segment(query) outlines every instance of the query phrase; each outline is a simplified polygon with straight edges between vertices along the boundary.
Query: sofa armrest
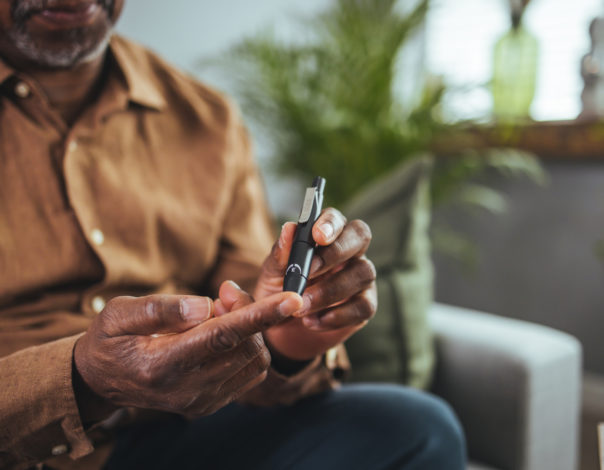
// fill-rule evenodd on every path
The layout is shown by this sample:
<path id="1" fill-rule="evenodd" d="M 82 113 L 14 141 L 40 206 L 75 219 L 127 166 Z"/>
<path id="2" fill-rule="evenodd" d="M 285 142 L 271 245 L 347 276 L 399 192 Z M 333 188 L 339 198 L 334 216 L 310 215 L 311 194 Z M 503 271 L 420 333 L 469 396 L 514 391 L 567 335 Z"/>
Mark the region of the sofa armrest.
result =
<path id="1" fill-rule="evenodd" d="M 572 470 L 576 468 L 581 370 L 581 346 L 574 337 L 547 327 L 441 304 L 433 304 L 430 313 L 430 322 L 435 335 L 438 363 L 435 376 L 433 391 L 450 403 L 458 415 L 466 432 L 470 459 L 504 470 Z"/>

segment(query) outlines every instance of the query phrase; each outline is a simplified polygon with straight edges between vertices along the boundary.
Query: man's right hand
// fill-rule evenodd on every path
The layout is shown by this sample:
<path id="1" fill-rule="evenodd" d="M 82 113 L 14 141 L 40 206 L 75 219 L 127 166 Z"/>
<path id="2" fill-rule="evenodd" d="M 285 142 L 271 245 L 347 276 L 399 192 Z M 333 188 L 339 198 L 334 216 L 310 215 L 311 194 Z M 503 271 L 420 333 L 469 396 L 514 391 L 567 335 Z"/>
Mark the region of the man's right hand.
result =
<path id="1" fill-rule="evenodd" d="M 259 333 L 281 322 L 302 307 L 302 298 L 295 293 L 283 292 L 255 302 L 229 300 L 242 296 L 232 295 L 222 296 L 216 307 L 224 310 L 226 301 L 229 313 L 210 318 L 215 305 L 206 297 L 168 295 L 153 295 L 145 297 L 116 297 L 110 301 L 85 334 L 77 341 L 74 353 L 75 373 L 94 394 L 116 406 L 128 406 L 166 411 L 191 416 L 211 414 L 234 400 L 263 381 L 270 365 L 270 356 Z M 79 406 L 83 400 L 75 391 Z"/>

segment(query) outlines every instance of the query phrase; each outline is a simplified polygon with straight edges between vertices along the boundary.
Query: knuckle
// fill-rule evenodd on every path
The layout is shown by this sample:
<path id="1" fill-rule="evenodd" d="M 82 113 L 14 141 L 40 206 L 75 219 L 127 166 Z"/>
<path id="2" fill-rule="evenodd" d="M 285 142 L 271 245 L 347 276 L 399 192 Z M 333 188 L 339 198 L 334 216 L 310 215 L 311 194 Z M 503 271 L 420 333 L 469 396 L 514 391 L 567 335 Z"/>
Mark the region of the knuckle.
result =
<path id="1" fill-rule="evenodd" d="M 332 263 L 342 259 L 342 258 L 346 257 L 346 246 L 339 237 L 331 244 L 329 252 L 328 252 L 330 256 L 328 257 Z"/>
<path id="2" fill-rule="evenodd" d="M 368 224 L 362 220 L 358 219 L 355 219 L 348 224 L 355 232 L 357 236 L 361 239 L 366 243 L 370 242 L 372 238 L 372 233 L 370 228 Z"/>
<path id="3" fill-rule="evenodd" d="M 107 301 L 107 302 L 104 309 L 103 308 L 103 313 L 106 314 L 118 308 L 120 304 L 124 301 L 124 297 L 122 296 L 117 296 L 119 297 L 114 297 Z"/>
<path id="4" fill-rule="evenodd" d="M 259 351 L 257 355 L 250 361 L 247 364 L 239 373 L 239 377 L 242 382 L 244 381 L 246 382 L 254 379 L 263 373 L 267 371 L 271 364 L 271 360 L 270 353 L 264 348 Z"/>
<path id="5" fill-rule="evenodd" d="M 143 298 L 143 311 L 145 316 L 147 320 L 151 320 L 157 317 L 159 312 L 158 311 L 158 304 L 156 296 L 148 296 Z"/>
<path id="6" fill-rule="evenodd" d="M 365 295 L 361 295 L 358 299 L 356 303 L 356 309 L 357 315 L 360 320 L 368 320 L 374 315 L 376 308 L 375 304 L 372 299 Z"/>
<path id="7" fill-rule="evenodd" d="M 270 366 L 270 355 L 267 350 L 266 352 L 262 351 L 253 362 L 253 366 L 251 371 L 253 378 L 261 374 L 266 371 Z"/>
<path id="8" fill-rule="evenodd" d="M 144 386 L 148 388 L 156 388 L 160 386 L 164 381 L 163 374 L 159 373 L 156 367 L 146 362 L 140 364 L 137 371 L 137 381 Z"/>
<path id="9" fill-rule="evenodd" d="M 281 248 L 278 240 L 273 244 L 269 257 L 265 260 L 263 264 L 266 265 L 272 261 L 274 259 L 278 259 Z"/>
<path id="10" fill-rule="evenodd" d="M 206 345 L 210 353 L 217 354 L 231 350 L 239 343 L 240 339 L 239 335 L 235 329 L 225 324 L 220 324 L 207 331 Z"/>
<path id="11" fill-rule="evenodd" d="M 242 346 L 241 351 L 244 357 L 247 362 L 254 360 L 262 351 L 264 344 L 261 335 L 254 335 L 243 343 Z"/>
<path id="12" fill-rule="evenodd" d="M 361 280 L 362 280 L 364 284 L 370 283 L 376 280 L 377 274 L 376 268 L 372 261 L 364 257 L 359 260 L 361 273 L 360 271 L 359 276 Z"/>
<path id="13" fill-rule="evenodd" d="M 104 308 L 101 313 L 97 318 L 99 318 L 104 321 L 116 319 L 120 317 L 120 312 L 123 308 L 123 304 L 129 300 L 133 299 L 133 297 L 122 296 L 118 296 L 112 298 L 108 300 Z"/>
<path id="14" fill-rule="evenodd" d="M 176 301 L 173 296 L 158 294 L 145 297 L 144 311 L 146 316 L 150 321 L 159 318 L 165 318 L 167 314 L 172 313 L 179 315 L 182 318 L 180 302 Z"/>
<path id="15" fill-rule="evenodd" d="M 342 287 L 341 282 L 326 282 L 319 290 L 320 294 L 317 299 L 317 305 L 324 305 L 333 303 L 337 301 L 342 300 Z M 341 277 L 337 277 L 335 281 L 341 281 Z"/>
<path id="16" fill-rule="evenodd" d="M 259 373 L 258 379 L 258 383 L 260 383 L 267 379 L 268 373 L 268 372 L 269 371 L 265 370 L 260 374 Z"/>
<path id="17" fill-rule="evenodd" d="M 266 372 L 271 365 L 272 358 L 271 357 L 270 353 L 266 347 L 263 347 L 261 351 L 259 356 L 259 360 L 262 372 L 262 373 L 266 373 Z"/>

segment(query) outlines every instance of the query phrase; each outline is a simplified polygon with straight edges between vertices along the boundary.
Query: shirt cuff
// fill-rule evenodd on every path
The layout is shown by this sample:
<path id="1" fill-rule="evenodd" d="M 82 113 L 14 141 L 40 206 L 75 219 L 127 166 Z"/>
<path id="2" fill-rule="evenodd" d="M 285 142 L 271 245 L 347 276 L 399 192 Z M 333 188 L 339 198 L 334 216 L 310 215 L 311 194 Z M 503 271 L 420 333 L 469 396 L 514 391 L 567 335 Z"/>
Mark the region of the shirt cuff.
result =
<path id="1" fill-rule="evenodd" d="M 350 368 L 349 362 L 344 346 L 340 344 L 313 360 L 301 370 L 292 375 L 285 375 L 278 372 L 273 368 L 269 369 L 266 380 L 237 400 L 241 403 L 257 406 L 266 406 L 289 405 L 305 397 L 338 387 L 340 381 Z"/>
<path id="2" fill-rule="evenodd" d="M 31 465 L 59 455 L 68 454 L 73 460 L 93 452 L 93 444 L 85 433 L 80 417 L 72 384 L 72 360 L 75 343 L 81 335 L 77 335 L 38 346 L 28 348 L 0 359 L 0 381 L 3 385 L 0 395 L 0 427 L 4 432 L 0 433 L 0 467 L 4 468 L 4 462 L 9 466 Z"/>

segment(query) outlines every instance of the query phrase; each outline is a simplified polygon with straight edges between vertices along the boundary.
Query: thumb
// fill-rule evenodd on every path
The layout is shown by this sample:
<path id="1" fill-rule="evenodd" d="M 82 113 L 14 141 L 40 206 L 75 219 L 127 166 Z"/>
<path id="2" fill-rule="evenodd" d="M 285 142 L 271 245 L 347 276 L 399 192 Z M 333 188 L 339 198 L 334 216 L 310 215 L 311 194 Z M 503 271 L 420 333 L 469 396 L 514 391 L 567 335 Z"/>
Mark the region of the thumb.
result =
<path id="1" fill-rule="evenodd" d="M 131 335 L 148 335 L 160 333 L 180 333 L 198 325 L 212 316 L 213 310 L 213 303 L 208 297 L 181 295 L 152 295 L 141 297 L 117 297 L 108 302 L 105 308 L 101 313 L 101 319 L 104 331 L 110 336 Z"/>
<path id="2" fill-rule="evenodd" d="M 234 282 L 229 280 L 222 283 L 219 290 L 219 298 L 214 303 L 215 316 L 218 317 L 248 305 L 254 302 L 254 300 L 252 296 L 242 289 Z"/>
<path id="3" fill-rule="evenodd" d="M 262 273 L 263 276 L 267 275 L 270 277 L 282 277 L 287 264 L 293 241 L 296 229 L 296 223 L 292 222 L 286 222 L 283 226 L 278 240 L 274 244 L 270 254 L 264 263 Z"/>

